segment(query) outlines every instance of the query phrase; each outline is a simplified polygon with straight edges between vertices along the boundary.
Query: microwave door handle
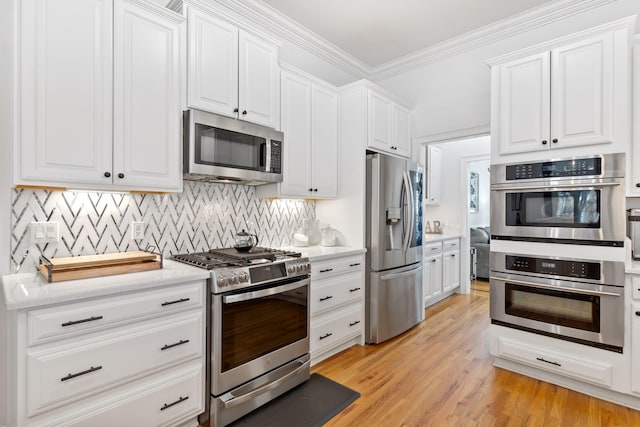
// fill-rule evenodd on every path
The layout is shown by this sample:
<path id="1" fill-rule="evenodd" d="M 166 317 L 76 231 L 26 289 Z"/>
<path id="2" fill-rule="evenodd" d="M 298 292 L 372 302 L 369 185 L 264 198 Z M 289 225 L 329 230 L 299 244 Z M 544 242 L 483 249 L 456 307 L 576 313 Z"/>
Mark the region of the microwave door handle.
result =
<path id="1" fill-rule="evenodd" d="M 619 297 L 622 295 L 618 294 L 609 292 L 594 291 L 581 289 L 571 288 L 560 286 L 548 285 L 517 280 L 507 279 L 491 276 L 490 279 L 495 280 L 526 286 L 554 290 L 560 290 L 565 291 L 570 293 L 583 294 L 598 296 L 604 296 Z"/>
<path id="2" fill-rule="evenodd" d="M 260 144 L 260 170 L 267 172 L 270 172 L 268 166 L 270 163 L 271 154 L 270 145 L 271 145 L 269 140 L 265 138 L 265 141 Z"/>
<path id="3" fill-rule="evenodd" d="M 612 182 L 610 183 L 596 183 L 565 185 L 556 185 L 552 184 L 546 185 L 524 186 L 510 186 L 506 187 L 492 188 L 492 190 L 497 191 L 518 191 L 535 190 L 539 190 L 552 191 L 556 189 L 584 189 L 592 187 L 612 187 L 621 185 L 619 182 Z"/>
<path id="4" fill-rule="evenodd" d="M 227 295 L 223 296 L 223 303 L 233 303 L 246 301 L 256 299 L 290 291 L 309 284 L 309 279 L 304 279 L 290 284 L 283 285 L 258 291 L 241 293 L 242 294 Z"/>

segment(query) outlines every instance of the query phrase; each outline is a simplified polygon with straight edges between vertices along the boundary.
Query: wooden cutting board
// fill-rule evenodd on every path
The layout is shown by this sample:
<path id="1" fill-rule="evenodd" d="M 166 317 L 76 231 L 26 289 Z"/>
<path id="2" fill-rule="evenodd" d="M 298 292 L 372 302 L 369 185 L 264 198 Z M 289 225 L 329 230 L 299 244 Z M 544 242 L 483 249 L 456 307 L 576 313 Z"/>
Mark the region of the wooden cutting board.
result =
<path id="1" fill-rule="evenodd" d="M 130 252 L 115 253 L 109 254 L 54 258 L 48 260 L 50 264 L 42 263 L 39 266 L 39 271 L 48 282 L 53 282 L 128 273 L 158 269 L 162 267 L 160 256 L 161 255 L 142 251 L 134 251 Z"/>

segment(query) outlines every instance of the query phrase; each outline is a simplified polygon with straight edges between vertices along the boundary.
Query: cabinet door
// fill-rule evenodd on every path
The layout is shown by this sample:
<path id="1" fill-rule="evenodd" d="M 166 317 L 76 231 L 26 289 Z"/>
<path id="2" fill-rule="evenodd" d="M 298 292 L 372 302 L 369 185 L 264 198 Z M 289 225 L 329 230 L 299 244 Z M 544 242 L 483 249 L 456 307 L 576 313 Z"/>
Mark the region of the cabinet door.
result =
<path id="1" fill-rule="evenodd" d="M 215 18 L 194 8 L 187 8 L 188 30 L 188 106 L 232 117 L 237 117 L 238 99 L 238 29 L 229 23 Z"/>
<path id="2" fill-rule="evenodd" d="M 428 146 L 427 160 L 428 164 L 427 173 L 427 192 L 426 203 L 429 205 L 437 205 L 440 203 L 441 185 L 441 168 L 442 154 L 441 149 L 433 146 Z"/>
<path id="3" fill-rule="evenodd" d="M 312 146 L 311 163 L 313 191 L 313 197 L 337 197 L 338 191 L 338 176 L 337 171 L 338 127 L 337 123 L 338 117 L 338 100 L 336 92 L 317 85 L 313 85 L 312 104 Z"/>
<path id="4" fill-rule="evenodd" d="M 149 188 L 158 190 L 175 191 L 181 189 L 181 143 L 180 74 L 181 24 L 184 18 L 167 10 L 156 13 L 133 2 L 118 0 L 116 4 L 114 18 L 114 78 L 113 165 L 114 183 L 132 188 Z"/>
<path id="5" fill-rule="evenodd" d="M 239 118 L 248 121 L 274 128 L 279 128 L 279 92 L 280 74 L 278 64 L 278 51 L 276 47 L 254 35 L 240 31 L 239 36 L 239 84 L 238 88 L 239 100 Z"/>
<path id="6" fill-rule="evenodd" d="M 640 356 L 640 303 L 636 302 L 632 302 L 631 307 L 631 346 L 632 344 L 631 352 L 631 356 L 634 361 L 631 365 L 631 392 L 640 395 L 640 365 L 638 365 L 637 361 Z"/>
<path id="7" fill-rule="evenodd" d="M 633 114 L 633 128 L 632 133 L 633 137 L 632 146 L 632 156 L 627 157 L 627 170 L 631 171 L 631 180 L 628 180 L 629 186 L 629 195 L 640 195 L 640 167 L 634 167 L 631 165 L 640 165 L 640 38 L 635 38 L 633 48 L 633 106 L 632 110 Z"/>
<path id="8" fill-rule="evenodd" d="M 499 66 L 499 106 L 498 121 L 500 154 L 534 151 L 547 148 L 551 145 L 549 139 L 550 125 L 550 52 L 538 54 L 503 64 Z"/>
<path id="9" fill-rule="evenodd" d="M 22 0 L 19 9 L 19 91 L 19 136 L 15 142 L 16 165 L 15 183 L 43 183 L 49 185 L 53 182 L 98 184 L 111 183 L 112 115 L 112 2 L 107 0 L 58 0 L 53 8 L 50 2 L 42 0 Z"/>
<path id="10" fill-rule="evenodd" d="M 410 123 L 411 112 L 407 109 L 398 105 L 394 105 L 393 112 L 393 121 L 394 137 L 392 147 L 392 149 L 396 154 L 407 157 L 411 157 L 411 121 Z"/>
<path id="11" fill-rule="evenodd" d="M 598 37 L 561 47 L 552 51 L 551 59 L 552 63 L 551 130 L 552 148 L 613 142 L 613 35 L 608 33 Z"/>
<path id="12" fill-rule="evenodd" d="M 282 72 L 282 128 L 285 138 L 283 145 L 284 152 L 283 157 L 283 181 L 280 188 L 281 194 L 296 196 L 312 196 L 311 168 L 311 145 L 312 131 L 311 107 L 312 87 L 310 82 L 293 74 Z"/>
<path id="13" fill-rule="evenodd" d="M 426 303 L 431 300 L 437 300 L 443 295 L 442 266 L 442 255 L 435 255 L 435 256 L 423 259 L 423 290 Z"/>
<path id="14" fill-rule="evenodd" d="M 392 103 L 386 98 L 369 90 L 368 107 L 369 114 L 368 135 L 368 147 L 375 148 L 385 151 L 390 151 L 392 132 Z"/>
<path id="15" fill-rule="evenodd" d="M 459 252 L 458 251 L 454 252 L 446 253 L 443 256 L 443 280 L 444 292 L 449 291 L 459 286 L 460 272 L 460 261 Z"/>

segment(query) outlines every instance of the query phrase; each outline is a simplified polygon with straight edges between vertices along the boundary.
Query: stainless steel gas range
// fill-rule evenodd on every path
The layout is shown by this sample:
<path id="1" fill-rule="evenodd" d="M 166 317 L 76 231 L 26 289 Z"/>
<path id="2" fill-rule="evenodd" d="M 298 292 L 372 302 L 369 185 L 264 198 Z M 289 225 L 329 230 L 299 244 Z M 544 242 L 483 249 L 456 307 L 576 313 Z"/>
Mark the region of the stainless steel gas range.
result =
<path id="1" fill-rule="evenodd" d="M 213 249 L 208 252 L 174 255 L 173 259 L 211 271 L 208 315 L 207 388 L 210 392 L 209 408 L 199 422 L 217 427 L 228 424 L 308 379 L 310 375 L 309 342 L 309 326 L 310 262 L 299 253 L 255 247 L 248 252 L 239 252 L 233 248 Z"/>

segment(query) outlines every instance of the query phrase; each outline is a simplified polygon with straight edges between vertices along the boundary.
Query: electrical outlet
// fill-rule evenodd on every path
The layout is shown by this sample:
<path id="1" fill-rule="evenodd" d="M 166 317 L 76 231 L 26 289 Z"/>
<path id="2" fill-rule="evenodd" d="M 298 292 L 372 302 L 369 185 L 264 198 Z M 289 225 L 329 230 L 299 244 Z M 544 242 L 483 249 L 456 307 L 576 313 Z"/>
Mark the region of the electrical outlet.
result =
<path id="1" fill-rule="evenodd" d="M 133 221 L 131 225 L 131 236 L 133 240 L 140 240 L 144 238 L 144 222 L 137 222 Z"/>
<path id="2" fill-rule="evenodd" d="M 55 243 L 59 242 L 59 223 L 55 221 L 49 222 L 31 222 L 30 228 L 31 234 L 31 243 L 38 244 L 51 243 Z"/>

